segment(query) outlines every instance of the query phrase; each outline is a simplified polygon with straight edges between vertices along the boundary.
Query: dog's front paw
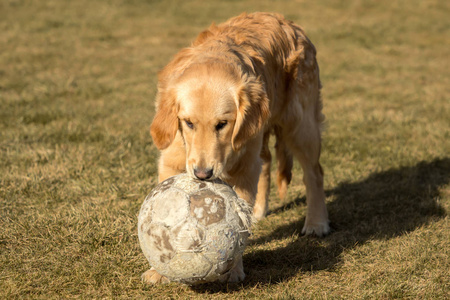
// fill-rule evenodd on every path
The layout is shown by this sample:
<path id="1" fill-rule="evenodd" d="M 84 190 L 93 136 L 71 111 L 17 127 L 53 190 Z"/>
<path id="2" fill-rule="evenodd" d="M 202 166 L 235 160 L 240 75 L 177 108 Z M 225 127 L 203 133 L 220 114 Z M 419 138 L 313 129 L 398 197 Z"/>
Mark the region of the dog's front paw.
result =
<path id="1" fill-rule="evenodd" d="M 327 219 L 326 221 L 313 223 L 311 222 L 305 221 L 305 224 L 302 230 L 302 234 L 307 235 L 315 235 L 319 237 L 321 237 L 327 235 L 330 231 L 329 223 Z"/>
<path id="2" fill-rule="evenodd" d="M 243 270 L 232 270 L 228 279 L 228 282 L 231 283 L 237 283 L 242 282 L 245 278 L 246 276 Z"/>
<path id="3" fill-rule="evenodd" d="M 230 283 L 236 283 L 240 282 L 244 280 L 246 276 L 244 272 L 243 266 L 242 257 L 240 257 L 236 264 L 230 272 L 227 281 Z"/>
<path id="4" fill-rule="evenodd" d="M 149 284 L 163 284 L 170 283 L 170 281 L 167 277 L 160 275 L 152 266 L 152 268 L 143 273 L 141 277 L 142 281 Z"/>
<path id="5" fill-rule="evenodd" d="M 225 282 L 234 283 L 238 283 L 244 280 L 246 276 L 244 272 L 243 267 L 242 257 L 240 257 L 233 268 L 231 269 L 229 273 L 222 275 L 222 277 L 218 280 L 223 283 Z"/>

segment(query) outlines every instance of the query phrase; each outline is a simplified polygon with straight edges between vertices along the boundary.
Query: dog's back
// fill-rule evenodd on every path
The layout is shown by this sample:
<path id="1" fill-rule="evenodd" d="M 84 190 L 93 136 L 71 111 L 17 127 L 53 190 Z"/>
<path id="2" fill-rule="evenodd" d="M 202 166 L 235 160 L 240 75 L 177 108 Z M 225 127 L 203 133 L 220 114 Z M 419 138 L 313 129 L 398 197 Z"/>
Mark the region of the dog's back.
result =
<path id="1" fill-rule="evenodd" d="M 192 45 L 192 50 L 197 59 L 207 59 L 208 55 L 216 57 L 222 57 L 228 61 L 239 58 L 243 73 L 250 72 L 260 77 L 265 86 L 266 92 L 270 101 L 271 123 L 277 123 L 278 119 L 283 119 L 283 123 L 296 120 L 289 120 L 285 114 L 289 91 L 294 86 L 307 86 L 314 81 L 320 90 L 319 70 L 316 58 L 316 49 L 306 35 L 301 27 L 285 19 L 282 15 L 269 13 L 256 13 L 248 14 L 244 13 L 219 25 L 212 24 L 208 29 L 200 33 Z M 320 113 L 321 107 L 320 100 L 315 104 L 319 106 L 316 110 L 317 118 L 322 119 Z M 307 106 L 308 102 L 301 105 Z"/>

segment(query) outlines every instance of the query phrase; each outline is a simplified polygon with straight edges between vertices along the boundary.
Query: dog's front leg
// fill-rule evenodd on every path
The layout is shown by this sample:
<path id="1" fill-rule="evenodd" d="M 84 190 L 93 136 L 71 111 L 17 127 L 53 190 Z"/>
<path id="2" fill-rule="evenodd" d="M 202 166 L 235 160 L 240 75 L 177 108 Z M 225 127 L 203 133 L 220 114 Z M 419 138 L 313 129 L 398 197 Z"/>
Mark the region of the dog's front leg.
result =
<path id="1" fill-rule="evenodd" d="M 258 154 L 257 156 L 249 157 L 249 160 L 244 160 L 246 163 L 245 168 L 237 170 L 237 172 L 230 177 L 227 181 L 233 187 L 237 194 L 239 198 L 244 199 L 252 208 L 255 204 L 255 200 L 258 189 L 258 184 L 259 176 L 261 172 L 261 160 Z M 243 261 L 242 256 L 237 258 L 237 262 L 231 271 L 229 276 L 227 280 L 234 283 L 239 282 L 244 280 L 246 276 L 244 272 Z"/>
<path id="2" fill-rule="evenodd" d="M 158 182 L 161 182 L 170 177 L 177 175 L 186 171 L 186 152 L 184 144 L 180 133 L 178 132 L 174 140 L 170 146 L 162 151 L 159 159 L 158 170 Z"/>
<path id="3" fill-rule="evenodd" d="M 178 132 L 174 140 L 170 146 L 162 151 L 159 159 L 158 170 L 158 182 L 161 182 L 168 178 L 184 172 L 185 172 L 186 160 L 185 148 L 180 133 Z M 160 284 L 169 283 L 170 281 L 167 277 L 160 275 L 152 266 L 150 269 L 143 273 L 141 277 L 142 281 L 147 283 L 154 284 Z"/>

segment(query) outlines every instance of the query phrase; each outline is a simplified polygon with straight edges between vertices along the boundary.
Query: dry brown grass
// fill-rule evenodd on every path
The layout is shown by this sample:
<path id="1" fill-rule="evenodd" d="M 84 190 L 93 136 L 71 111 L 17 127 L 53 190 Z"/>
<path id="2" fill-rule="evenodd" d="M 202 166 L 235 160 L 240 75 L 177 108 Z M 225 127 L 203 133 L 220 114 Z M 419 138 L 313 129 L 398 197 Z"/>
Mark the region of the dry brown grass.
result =
<path id="1" fill-rule="evenodd" d="M 414 298 L 436 299 L 450 298 L 450 228 L 447 213 L 450 208 L 450 62 L 448 56 L 450 45 L 450 5 L 445 1 L 325 1 L 176 1 L 57 1 L 6 0 L 0 3 L 0 233 L 0 298 L 271 298 L 286 299 L 309 298 Z M 303 26 L 319 50 L 327 128 L 325 133 L 322 160 L 326 173 L 326 192 L 333 232 L 323 240 L 299 235 L 305 214 L 304 187 L 300 182 L 301 172 L 296 164 L 294 180 L 285 203 L 281 203 L 273 193 L 269 216 L 258 224 L 244 258 L 248 279 L 238 286 L 208 285 L 193 289 L 182 285 L 148 286 L 140 283 L 140 275 L 148 266 L 139 248 L 136 227 L 138 210 L 145 196 L 155 184 L 157 152 L 147 131 L 152 117 L 157 73 L 181 47 L 188 45 L 198 32 L 213 21 L 220 22 L 243 11 L 278 11 Z"/>

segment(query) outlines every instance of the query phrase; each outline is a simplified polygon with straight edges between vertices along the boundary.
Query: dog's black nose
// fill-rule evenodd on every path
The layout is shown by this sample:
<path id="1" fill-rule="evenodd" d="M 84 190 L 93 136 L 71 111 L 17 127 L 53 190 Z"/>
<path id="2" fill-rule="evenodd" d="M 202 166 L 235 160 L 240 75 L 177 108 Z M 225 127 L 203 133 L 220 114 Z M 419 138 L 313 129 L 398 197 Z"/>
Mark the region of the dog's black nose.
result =
<path id="1" fill-rule="evenodd" d="M 211 178 L 213 174 L 213 169 L 209 169 L 197 168 L 198 169 L 194 169 L 194 174 L 198 179 L 203 180 L 207 180 Z"/>

